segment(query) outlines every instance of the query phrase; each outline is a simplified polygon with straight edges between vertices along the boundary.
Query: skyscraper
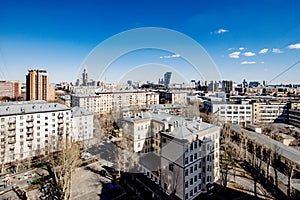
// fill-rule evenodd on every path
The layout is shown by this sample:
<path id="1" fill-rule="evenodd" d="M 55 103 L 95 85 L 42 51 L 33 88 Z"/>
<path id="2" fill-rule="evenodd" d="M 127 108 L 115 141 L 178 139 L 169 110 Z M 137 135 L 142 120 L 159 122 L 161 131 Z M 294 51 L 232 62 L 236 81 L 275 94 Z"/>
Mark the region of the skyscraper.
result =
<path id="1" fill-rule="evenodd" d="M 166 88 L 169 88 L 170 84 L 170 83 L 172 72 L 166 72 L 164 75 L 164 84 Z"/>
<path id="2" fill-rule="evenodd" d="M 27 101 L 36 100 L 49 100 L 49 96 L 48 92 L 49 88 L 49 78 L 48 74 L 46 70 L 39 70 L 35 69 L 33 70 L 28 70 L 28 75 L 26 75 L 26 99 Z"/>

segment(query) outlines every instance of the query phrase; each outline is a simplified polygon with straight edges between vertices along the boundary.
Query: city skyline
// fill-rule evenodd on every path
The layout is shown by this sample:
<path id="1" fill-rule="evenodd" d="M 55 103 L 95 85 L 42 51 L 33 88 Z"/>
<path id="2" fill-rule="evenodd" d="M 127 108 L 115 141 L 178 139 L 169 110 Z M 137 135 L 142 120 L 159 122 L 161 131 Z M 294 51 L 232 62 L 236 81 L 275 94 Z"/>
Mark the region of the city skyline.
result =
<path id="1" fill-rule="evenodd" d="M 0 23 L 2 24 L 0 34 L 0 80 L 20 80 L 25 83 L 25 75 L 28 69 L 37 68 L 45 68 L 48 72 L 52 82 L 69 81 L 74 82 L 79 75 L 84 60 L 95 47 L 106 39 L 126 30 L 143 27 L 161 27 L 171 29 L 183 33 L 198 42 L 210 56 L 218 68 L 223 79 L 230 79 L 241 83 L 243 79 L 260 81 L 264 80 L 268 82 L 290 66 L 296 63 L 300 57 L 300 27 L 298 23 L 300 16 L 297 11 L 298 2 L 277 0 L 251 1 L 252 2 L 235 1 L 225 2 L 216 0 L 211 2 L 190 0 L 182 5 L 181 1 L 163 2 L 153 1 L 145 3 L 134 1 L 124 3 L 120 1 L 105 2 L 90 1 L 86 4 L 81 1 L 48 2 L 35 1 L 19 2 L 15 1 L 3 2 L 0 11 Z M 188 63 L 177 52 L 164 52 L 160 50 L 141 50 L 122 57 L 111 65 L 113 70 L 106 76 L 108 82 L 120 77 L 109 76 L 123 68 L 134 67 L 138 64 L 158 63 L 167 66 L 171 66 L 180 73 L 188 68 Z M 297 75 L 300 71 L 300 67 L 296 65 L 272 83 L 300 83 Z M 187 77 L 184 73 L 185 80 L 197 79 L 192 72 Z M 151 81 L 157 82 L 157 78 Z M 165 71 L 169 71 L 168 67 Z"/>

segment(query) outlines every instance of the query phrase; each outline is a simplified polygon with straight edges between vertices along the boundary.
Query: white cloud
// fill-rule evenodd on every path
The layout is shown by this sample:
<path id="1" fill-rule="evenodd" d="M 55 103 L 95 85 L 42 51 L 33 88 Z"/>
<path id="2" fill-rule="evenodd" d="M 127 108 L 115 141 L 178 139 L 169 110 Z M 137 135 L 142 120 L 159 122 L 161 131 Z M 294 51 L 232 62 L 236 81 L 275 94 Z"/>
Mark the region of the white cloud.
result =
<path id="1" fill-rule="evenodd" d="M 234 50 L 234 48 L 228 48 L 229 51 Z"/>
<path id="2" fill-rule="evenodd" d="M 243 55 L 249 57 L 257 55 L 256 54 L 252 52 L 245 52 Z"/>
<path id="3" fill-rule="evenodd" d="M 228 32 L 229 32 L 229 30 L 223 29 L 222 28 L 216 31 L 217 34 L 222 34 Z"/>
<path id="4" fill-rule="evenodd" d="M 168 58 L 166 59 L 171 58 L 177 58 L 181 56 L 180 54 L 172 54 L 174 55 L 162 56 L 158 57 L 162 59 L 164 58 Z"/>
<path id="5" fill-rule="evenodd" d="M 254 61 L 244 61 L 240 63 L 243 65 L 256 64 L 256 62 Z"/>
<path id="6" fill-rule="evenodd" d="M 239 58 L 239 56 L 241 52 L 234 52 L 230 54 L 229 55 L 230 58 L 235 58 L 235 59 Z"/>
<path id="7" fill-rule="evenodd" d="M 300 43 L 296 43 L 298 44 L 292 44 L 287 47 L 290 49 L 300 49 Z"/>
<path id="8" fill-rule="evenodd" d="M 265 62 L 263 61 L 261 61 L 261 64 L 265 64 Z"/>
<path id="9" fill-rule="evenodd" d="M 277 48 L 273 48 L 272 51 L 274 53 L 283 53 L 283 51 L 281 51 L 281 50 Z"/>
<path id="10" fill-rule="evenodd" d="M 245 49 L 244 47 L 240 47 L 239 50 L 241 51 Z"/>
<path id="11" fill-rule="evenodd" d="M 268 48 L 264 48 L 260 50 L 259 53 L 260 54 L 266 54 L 267 53 L 269 49 Z"/>

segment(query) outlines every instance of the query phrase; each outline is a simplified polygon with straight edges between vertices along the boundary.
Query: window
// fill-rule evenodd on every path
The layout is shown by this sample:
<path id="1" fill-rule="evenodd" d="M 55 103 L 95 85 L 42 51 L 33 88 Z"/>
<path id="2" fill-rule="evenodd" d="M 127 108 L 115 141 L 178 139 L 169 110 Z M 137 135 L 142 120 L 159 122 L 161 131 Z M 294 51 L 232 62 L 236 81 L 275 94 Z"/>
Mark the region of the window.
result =
<path id="1" fill-rule="evenodd" d="M 193 173 L 193 167 L 190 167 L 190 173 Z"/>
<path id="2" fill-rule="evenodd" d="M 197 147 L 197 142 L 195 140 L 194 145 L 195 150 Z"/>
<path id="3" fill-rule="evenodd" d="M 175 164 L 171 163 L 169 165 L 169 171 L 173 171 L 174 169 L 174 165 Z"/>
<path id="4" fill-rule="evenodd" d="M 188 188 L 188 181 L 186 181 L 185 184 L 185 188 Z"/>
<path id="5" fill-rule="evenodd" d="M 201 179 L 201 173 L 199 173 L 198 176 L 199 179 Z"/>
<path id="6" fill-rule="evenodd" d="M 187 200 L 188 198 L 188 193 L 185 194 L 185 199 Z"/>
<path id="7" fill-rule="evenodd" d="M 193 160 L 193 155 L 190 155 L 190 162 L 194 161 Z"/>
<path id="8" fill-rule="evenodd" d="M 193 196 L 193 190 L 190 191 L 190 196 Z"/>
<path id="9" fill-rule="evenodd" d="M 196 161 L 197 157 L 197 153 L 194 154 L 194 158 Z"/>
<path id="10" fill-rule="evenodd" d="M 193 150 L 193 144 L 190 144 L 190 150 Z"/>
<path id="11" fill-rule="evenodd" d="M 185 164 L 188 164 L 188 158 L 185 158 Z"/>
<path id="12" fill-rule="evenodd" d="M 197 182 L 197 176 L 198 175 L 194 176 L 194 182 Z"/>
<path id="13" fill-rule="evenodd" d="M 193 178 L 191 178 L 190 181 L 190 185 L 194 184 L 193 183 Z"/>
<path id="14" fill-rule="evenodd" d="M 194 193 L 197 193 L 197 187 L 194 188 Z"/>
<path id="15" fill-rule="evenodd" d="M 188 176 L 188 169 L 186 169 L 185 172 L 185 176 Z"/>
<path id="16" fill-rule="evenodd" d="M 45 120 L 48 120 L 48 117 L 46 115 Z"/>
<path id="17" fill-rule="evenodd" d="M 140 147 L 140 143 L 138 143 L 138 149 Z"/>
<path id="18" fill-rule="evenodd" d="M 197 164 L 195 164 L 194 167 L 194 171 L 198 170 L 197 169 Z"/>

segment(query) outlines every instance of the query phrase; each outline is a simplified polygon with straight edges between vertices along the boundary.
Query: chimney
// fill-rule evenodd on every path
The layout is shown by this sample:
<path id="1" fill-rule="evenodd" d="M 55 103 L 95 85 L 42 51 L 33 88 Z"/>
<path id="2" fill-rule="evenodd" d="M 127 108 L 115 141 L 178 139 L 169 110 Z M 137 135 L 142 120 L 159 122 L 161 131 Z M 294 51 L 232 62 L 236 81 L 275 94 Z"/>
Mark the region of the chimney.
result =
<path id="1" fill-rule="evenodd" d="M 171 124 L 169 124 L 168 132 L 173 132 L 174 130 L 174 126 Z"/>

